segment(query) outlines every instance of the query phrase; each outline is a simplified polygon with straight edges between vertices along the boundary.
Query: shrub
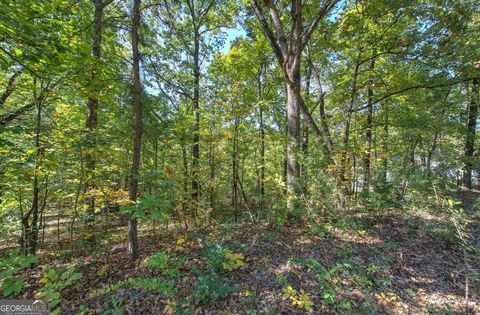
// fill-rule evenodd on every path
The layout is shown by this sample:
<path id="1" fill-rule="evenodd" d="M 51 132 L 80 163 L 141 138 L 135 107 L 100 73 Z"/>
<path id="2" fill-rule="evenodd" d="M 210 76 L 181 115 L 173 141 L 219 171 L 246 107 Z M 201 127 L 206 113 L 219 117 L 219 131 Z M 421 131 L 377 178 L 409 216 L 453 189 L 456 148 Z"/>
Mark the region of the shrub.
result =
<path id="1" fill-rule="evenodd" d="M 214 302 L 230 293 L 239 290 L 238 286 L 233 286 L 223 275 L 224 271 L 231 271 L 239 268 L 245 264 L 243 261 L 243 254 L 234 252 L 225 248 L 218 244 L 213 245 L 207 245 L 204 252 L 207 263 L 206 268 L 193 270 L 197 277 L 197 282 L 193 290 L 191 298 L 194 302 L 204 304 L 209 304 Z"/>
<path id="2" fill-rule="evenodd" d="M 337 293 L 341 289 L 336 287 L 341 283 L 336 278 L 338 273 L 343 270 L 347 270 L 351 268 L 350 264 L 344 263 L 342 264 L 338 263 L 333 267 L 329 269 L 322 265 L 321 263 L 314 259 L 307 259 L 303 264 L 313 271 L 315 272 L 315 277 L 322 291 L 321 297 L 325 303 L 335 306 L 340 305 L 340 307 L 346 309 L 350 307 L 349 301 L 343 300 L 339 297 Z"/>
<path id="3" fill-rule="evenodd" d="M 169 253 L 165 252 L 158 252 L 148 258 L 142 263 L 140 267 L 152 269 L 159 272 L 163 275 L 168 277 L 169 279 L 176 278 L 179 276 L 182 263 L 173 255 Z"/>
<path id="4" fill-rule="evenodd" d="M 8 258 L 0 259 L 0 281 L 2 289 L 3 296 L 7 297 L 14 293 L 19 294 L 25 285 L 25 277 L 19 276 L 18 277 L 18 273 L 27 268 L 38 261 L 38 256 L 27 256 L 21 255 L 18 249 L 10 251 Z"/>
<path id="5" fill-rule="evenodd" d="M 305 309 L 306 311 L 310 311 L 314 305 L 313 302 L 308 294 L 302 289 L 298 292 L 289 285 L 283 288 L 283 297 L 291 300 L 291 304 L 299 308 Z"/>
<path id="6" fill-rule="evenodd" d="M 198 270 L 194 270 L 197 276 L 197 282 L 194 288 L 192 293 L 191 300 L 197 303 L 204 304 L 211 304 L 215 302 L 220 298 L 224 297 L 233 292 L 237 290 L 237 288 L 233 286 L 220 274 L 216 272 L 212 271 Z"/>
<path id="7" fill-rule="evenodd" d="M 74 267 L 67 269 L 60 273 L 53 268 L 48 270 L 40 281 L 44 285 L 37 294 L 39 298 L 43 298 L 48 300 L 50 308 L 53 310 L 52 314 L 56 314 L 59 312 L 59 308 L 61 293 L 62 290 L 71 285 L 82 277 L 82 273 L 76 273 Z"/>
<path id="8" fill-rule="evenodd" d="M 238 269 L 245 265 L 244 259 L 244 255 L 241 253 L 235 253 L 228 249 L 224 251 L 225 258 L 222 264 L 224 270 L 231 271 Z"/>

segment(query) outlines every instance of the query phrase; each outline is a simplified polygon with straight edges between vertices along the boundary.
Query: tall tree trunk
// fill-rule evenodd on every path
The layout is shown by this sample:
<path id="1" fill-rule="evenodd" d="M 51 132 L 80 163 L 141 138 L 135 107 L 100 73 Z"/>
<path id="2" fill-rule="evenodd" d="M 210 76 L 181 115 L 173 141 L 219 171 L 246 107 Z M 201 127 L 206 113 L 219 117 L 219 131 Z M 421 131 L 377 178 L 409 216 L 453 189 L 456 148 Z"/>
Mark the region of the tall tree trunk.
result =
<path id="1" fill-rule="evenodd" d="M 130 184 L 129 198 L 136 203 L 138 190 L 138 179 L 140 163 L 141 138 L 142 134 L 142 116 L 141 93 L 140 70 L 139 39 L 140 11 L 141 0 L 134 0 L 132 15 L 132 41 L 133 63 L 133 100 L 132 104 L 134 119 L 134 140 L 133 153 L 132 174 Z M 128 230 L 129 242 L 128 250 L 132 259 L 138 259 L 137 222 L 136 218 L 129 218 Z"/>
<path id="2" fill-rule="evenodd" d="M 349 168 L 348 161 L 349 148 L 350 128 L 351 125 L 355 102 L 357 95 L 357 80 L 359 71 L 360 63 L 358 56 L 354 69 L 352 85 L 350 99 L 348 106 L 347 113 L 347 119 L 345 125 L 343 140 L 343 147 L 342 156 L 340 164 L 340 170 L 339 175 L 342 182 L 345 188 L 347 193 L 351 193 L 349 176 L 347 173 Z"/>
<path id="3" fill-rule="evenodd" d="M 182 203 L 182 209 L 185 213 L 186 212 L 188 208 L 188 204 L 185 199 L 187 197 L 189 189 L 189 176 L 188 167 L 187 150 L 186 143 L 185 145 L 183 138 L 182 141 L 182 145 L 181 147 L 182 151 L 183 171 L 184 175 L 183 182 L 184 196 L 184 200 Z"/>
<path id="4" fill-rule="evenodd" d="M 309 150 L 309 131 L 308 124 L 304 122 L 302 125 L 301 147 L 302 155 L 301 176 L 302 180 L 301 193 L 306 195 L 308 190 L 308 171 L 307 162 Z M 310 89 L 312 72 L 312 68 L 309 66 L 306 71 L 305 86 L 305 90 L 307 98 L 308 99 L 310 95 Z"/>
<path id="5" fill-rule="evenodd" d="M 214 185 L 215 179 L 215 166 L 216 168 L 215 161 L 215 149 L 213 141 L 213 136 L 212 138 L 212 142 L 210 143 L 209 150 L 209 164 L 210 172 L 209 176 L 210 186 L 209 191 L 210 207 L 214 212 L 215 208 L 215 183 Z"/>
<path id="6" fill-rule="evenodd" d="M 363 191 L 370 191 L 371 181 L 371 160 L 372 138 L 373 116 L 373 73 L 375 64 L 375 60 L 374 56 L 376 55 L 376 50 L 374 47 L 372 55 L 373 54 L 369 67 L 370 73 L 370 77 L 368 82 L 367 91 L 367 118 L 366 125 L 365 144 L 364 167 L 364 180 Z"/>
<path id="7" fill-rule="evenodd" d="M 99 91 L 96 85 L 96 73 L 98 64 L 93 64 L 90 75 L 90 80 L 93 87 L 91 95 L 88 97 L 87 108 L 86 129 L 87 127 L 87 148 L 85 152 L 86 168 L 85 189 L 90 195 L 87 200 L 88 206 L 88 221 L 94 221 L 95 197 L 92 191 L 95 187 L 95 178 L 96 156 L 95 152 L 96 140 L 95 130 L 97 126 L 98 119 L 97 115 L 98 105 L 98 95 Z M 101 56 L 102 24 L 102 20 L 104 5 L 101 0 L 94 0 L 93 2 L 95 7 L 93 23 L 94 28 L 93 32 L 92 55 L 96 63 L 100 60 Z"/>
<path id="8" fill-rule="evenodd" d="M 41 242 L 43 243 L 44 242 L 45 230 L 45 226 L 46 222 L 45 217 L 45 212 L 47 201 L 48 194 L 49 190 L 49 181 L 48 172 L 45 179 L 45 189 L 41 206 L 40 207 L 40 226 L 38 227 L 38 231 L 42 229 L 42 238 Z M 40 233 L 38 232 L 37 233 L 37 235 Z M 38 240 L 38 236 L 37 237 L 37 241 Z"/>
<path id="9" fill-rule="evenodd" d="M 194 67 L 193 71 L 194 79 L 193 104 L 193 109 L 195 118 L 193 132 L 192 159 L 192 197 L 194 204 L 194 215 L 195 217 L 198 205 L 199 191 L 200 187 L 198 175 L 199 169 L 200 147 L 200 110 L 199 106 L 200 80 L 200 66 L 199 62 L 200 46 L 200 35 L 196 28 L 194 38 Z"/>
<path id="10" fill-rule="evenodd" d="M 261 139 L 260 146 L 260 208 L 261 210 L 265 210 L 265 175 L 265 131 L 264 124 L 263 109 L 264 108 L 260 107 L 260 141 Z"/>
<path id="11" fill-rule="evenodd" d="M 358 162 L 357 155 L 354 153 L 358 152 L 358 147 L 357 138 L 355 134 L 355 133 L 357 129 L 356 124 L 357 126 L 357 113 L 355 112 L 352 117 L 353 123 L 353 145 L 352 164 L 352 173 L 348 188 L 351 193 L 356 201 L 358 189 Z"/>
<path id="12" fill-rule="evenodd" d="M 387 101 L 385 104 L 384 112 L 384 116 L 383 137 L 383 145 L 382 152 L 383 150 L 382 165 L 382 179 L 383 183 L 387 183 L 388 175 L 388 149 L 389 127 L 389 107 Z"/>
<path id="13" fill-rule="evenodd" d="M 302 37 L 302 7 L 301 0 L 293 0 L 291 8 L 292 24 L 292 28 L 290 34 L 290 44 L 284 68 L 287 80 L 287 134 L 288 138 L 287 147 L 287 208 L 291 211 L 297 207 L 298 183 L 300 173 L 298 160 L 296 156 L 300 142 L 300 112 L 302 105 L 304 105 L 301 93 L 301 71 Z"/>
<path id="14" fill-rule="evenodd" d="M 29 233 L 29 222 L 28 224 L 29 215 L 25 214 L 25 213 L 22 200 L 23 200 L 22 195 L 22 191 L 20 190 L 18 195 L 19 199 L 19 206 L 21 222 L 21 228 L 22 232 L 20 240 L 19 240 L 23 255 L 28 255 L 29 253 L 28 237 Z"/>
<path id="15" fill-rule="evenodd" d="M 212 105 L 212 115 L 213 119 L 211 120 L 210 131 L 209 157 L 209 169 L 210 167 L 209 177 L 210 185 L 209 190 L 210 208 L 212 209 L 212 213 L 215 209 L 215 189 L 216 191 L 215 182 L 215 174 L 216 168 L 215 170 L 216 165 L 215 160 L 215 135 L 216 105 L 214 102 Z"/>
<path id="16" fill-rule="evenodd" d="M 282 178 L 284 183 L 287 183 L 287 170 L 288 166 L 287 161 L 288 161 L 287 154 L 288 151 L 287 146 L 287 142 L 285 142 L 284 145 L 284 152 L 282 174 L 283 177 Z M 287 120 L 285 120 L 285 126 L 284 135 L 286 139 L 288 136 L 288 131 Z M 286 194 L 287 194 L 287 188 L 285 184 L 283 193 Z"/>
<path id="17" fill-rule="evenodd" d="M 295 208 L 295 200 L 297 193 L 297 188 L 299 176 L 299 164 L 296 157 L 300 136 L 300 104 L 301 100 L 300 89 L 300 82 L 298 81 L 287 84 L 287 135 L 288 139 L 287 146 L 287 166 L 286 170 L 287 184 L 287 192 L 288 196 L 287 207 L 291 209 Z"/>
<path id="18" fill-rule="evenodd" d="M 158 139 L 159 138 L 155 137 L 154 144 L 154 169 L 156 175 L 158 172 Z M 157 189 L 157 186 L 153 187 L 156 189 Z"/>
<path id="19" fill-rule="evenodd" d="M 472 173 L 474 153 L 475 138 L 476 128 L 476 124 L 478 112 L 479 94 L 479 79 L 475 78 L 472 82 L 471 96 L 469 104 L 468 114 L 467 129 L 465 147 L 465 159 L 463 179 L 463 184 L 466 188 L 471 189 L 472 187 Z"/>
<path id="20" fill-rule="evenodd" d="M 263 103 L 261 103 L 259 107 L 259 115 L 260 149 L 260 174 L 259 187 L 260 199 L 259 208 L 262 213 L 265 209 L 265 191 L 264 187 L 265 175 L 265 133 L 264 120 Z M 263 67 L 266 69 L 266 65 L 262 65 L 261 70 L 258 77 L 258 96 L 260 101 L 264 100 L 263 99 L 263 88 L 261 80 L 262 72 Z"/>
<path id="21" fill-rule="evenodd" d="M 30 225 L 30 231 L 28 238 L 28 242 L 29 252 L 32 256 L 36 254 L 38 234 L 38 223 L 39 201 L 39 166 L 40 158 L 42 154 L 42 149 L 40 146 L 40 139 L 41 117 L 41 103 L 37 101 L 36 108 L 35 131 L 35 139 L 36 157 L 34 174 L 33 185 L 33 196 L 31 210 L 32 221 Z"/>
<path id="22" fill-rule="evenodd" d="M 238 161 L 237 150 L 238 150 L 237 146 L 238 138 L 237 140 L 238 134 L 238 119 L 234 117 L 234 130 L 232 142 L 232 152 L 231 156 L 232 160 L 232 207 L 234 210 L 234 216 L 236 222 L 238 219 Z"/>
<path id="23" fill-rule="evenodd" d="M 463 105 L 459 115 L 458 116 L 458 121 L 460 124 L 464 124 L 466 127 L 468 120 L 468 115 L 470 99 L 469 88 L 470 83 L 469 81 L 465 81 L 461 83 L 461 93 L 463 101 Z"/>
<path id="24" fill-rule="evenodd" d="M 70 243 L 73 243 L 73 232 L 75 225 L 75 220 L 77 219 L 78 213 L 78 205 L 81 191 L 83 183 L 85 171 L 84 173 L 84 156 L 82 147 L 80 147 L 79 157 L 80 159 L 80 178 L 77 187 L 74 201 L 73 210 L 73 216 L 71 222 L 70 220 L 69 229 L 70 229 L 69 236 Z"/>
<path id="25" fill-rule="evenodd" d="M 33 189 L 32 204 L 29 211 L 26 213 L 23 212 L 23 206 L 20 204 L 21 212 L 21 217 L 23 233 L 23 252 L 34 255 L 36 252 L 38 240 L 39 218 L 39 198 L 40 189 L 39 185 L 40 161 L 43 154 L 43 150 L 40 139 L 41 133 L 41 107 L 45 91 L 42 86 L 39 97 L 34 89 L 35 109 L 36 109 L 35 122 L 35 136 L 34 144 L 36 151 L 33 184 Z M 36 79 L 34 79 L 34 86 L 36 86 Z M 30 217 L 31 219 L 31 223 L 29 223 Z"/>

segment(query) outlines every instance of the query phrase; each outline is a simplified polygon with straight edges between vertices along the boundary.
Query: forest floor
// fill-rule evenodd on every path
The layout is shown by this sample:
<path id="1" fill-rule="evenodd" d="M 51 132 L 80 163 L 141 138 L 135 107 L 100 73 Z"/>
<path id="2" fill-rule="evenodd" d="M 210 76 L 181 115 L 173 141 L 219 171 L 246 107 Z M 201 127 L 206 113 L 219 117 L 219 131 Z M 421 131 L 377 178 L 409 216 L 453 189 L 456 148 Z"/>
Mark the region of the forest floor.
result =
<path id="1" fill-rule="evenodd" d="M 75 285 L 62 291 L 62 313 L 128 314 L 302 314 L 446 314 L 465 313 L 465 267 L 464 252 L 455 240 L 455 230 L 448 213 L 433 209 L 392 209 L 379 212 L 357 208 L 327 215 L 317 224 L 299 224 L 280 228 L 258 223 L 226 224 L 189 232 L 171 228 L 153 232 L 150 226 L 144 226 L 140 231 L 141 258 L 133 263 L 128 257 L 125 227 L 112 228 L 98 240 L 99 245 L 93 250 L 86 245 L 62 251 L 46 249 L 39 267 L 27 271 L 29 285 L 21 297 L 32 297 L 40 285 L 38 279 L 47 266 L 67 267 L 72 265 L 84 275 Z M 479 256 L 467 254 L 469 272 L 469 314 L 480 314 Z M 467 211 L 470 221 L 467 230 L 470 235 L 468 246 L 480 250 L 479 212 Z M 215 262 L 217 254 L 226 249 L 243 255 L 232 259 L 230 269 Z M 166 260 L 154 269 L 144 267 L 147 258 L 159 252 Z M 476 196 L 469 195 L 460 196 L 468 206 Z"/>

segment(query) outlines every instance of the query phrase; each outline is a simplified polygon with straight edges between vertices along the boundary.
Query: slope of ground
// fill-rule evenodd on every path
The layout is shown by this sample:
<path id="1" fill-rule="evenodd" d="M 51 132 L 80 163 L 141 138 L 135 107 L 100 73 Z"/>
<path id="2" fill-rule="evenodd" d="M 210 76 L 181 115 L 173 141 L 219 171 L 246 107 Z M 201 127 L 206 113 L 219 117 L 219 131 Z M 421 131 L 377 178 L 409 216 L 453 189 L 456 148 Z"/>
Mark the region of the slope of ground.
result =
<path id="1" fill-rule="evenodd" d="M 53 254 L 44 258 L 50 265 L 65 266 L 74 265 L 84 275 L 78 283 L 62 292 L 62 314 L 86 313 L 177 314 L 294 314 L 298 313 L 325 314 L 434 314 L 465 313 L 465 256 L 450 215 L 437 210 L 390 210 L 381 212 L 356 209 L 326 215 L 321 222 L 304 223 L 278 228 L 256 223 L 230 224 L 188 233 L 172 228 L 154 232 L 145 227 L 141 232 L 141 258 L 135 262 L 130 261 L 127 254 L 124 228 L 115 228 L 109 232 L 110 238 L 102 241 L 103 245 L 92 252 L 87 247 L 77 248 L 75 254 Z M 479 222 L 474 210 L 468 210 L 470 222 L 465 230 L 469 235 L 467 256 L 469 288 L 468 310 L 470 314 L 480 313 L 478 275 L 480 264 L 478 257 Z M 40 268 L 27 271 L 30 285 L 21 297 L 32 297 L 39 286 Z M 155 254 L 159 259 L 148 262 L 148 258 Z"/>

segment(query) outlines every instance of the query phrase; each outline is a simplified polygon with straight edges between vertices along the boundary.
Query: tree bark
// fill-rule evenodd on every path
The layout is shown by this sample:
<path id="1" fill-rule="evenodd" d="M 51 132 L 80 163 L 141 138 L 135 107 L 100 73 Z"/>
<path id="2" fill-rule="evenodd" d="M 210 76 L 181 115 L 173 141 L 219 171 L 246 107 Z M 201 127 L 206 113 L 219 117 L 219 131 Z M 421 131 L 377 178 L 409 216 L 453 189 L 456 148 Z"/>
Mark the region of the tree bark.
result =
<path id="1" fill-rule="evenodd" d="M 471 96 L 469 104 L 468 115 L 467 127 L 465 147 L 465 160 L 464 165 L 463 184 L 466 188 L 471 189 L 472 187 L 472 174 L 475 144 L 476 123 L 478 114 L 479 92 L 479 79 L 475 78 L 472 82 Z"/>
<path id="2" fill-rule="evenodd" d="M 21 70 L 14 72 L 12 76 L 10 77 L 5 90 L 0 96 L 0 107 L 1 109 L 4 105 L 9 96 L 10 96 L 14 89 L 16 79 L 22 74 L 23 70 L 22 68 Z"/>
<path id="3" fill-rule="evenodd" d="M 197 29 L 195 29 L 194 40 L 194 67 L 193 71 L 194 79 L 193 104 L 194 118 L 195 118 L 193 130 L 192 160 L 192 197 L 194 204 L 194 216 L 196 216 L 197 209 L 198 205 L 199 191 L 200 187 L 198 175 L 200 152 L 200 110 L 199 106 L 200 72 L 199 58 L 200 50 L 200 35 Z"/>
<path id="4" fill-rule="evenodd" d="M 284 70 L 287 78 L 287 134 L 288 138 L 287 147 L 287 205 L 288 209 L 292 210 L 297 207 L 298 181 L 300 173 L 298 160 L 296 156 L 299 148 L 300 140 L 300 109 L 303 103 L 301 92 L 301 74 L 300 70 L 302 47 L 302 14 L 301 9 L 302 7 L 301 0 L 293 0 L 291 7 L 292 25 L 290 35 L 290 43 L 288 51 L 285 57 L 286 62 Z M 274 18 L 274 22 L 278 21 Z"/>
<path id="5" fill-rule="evenodd" d="M 375 58 L 372 57 L 369 68 L 370 72 L 370 76 L 367 87 L 367 118 L 366 123 L 365 144 L 364 167 L 364 180 L 363 191 L 370 191 L 371 181 L 371 161 L 372 139 L 373 115 L 373 93 L 374 95 L 373 86 L 373 74 L 375 63 Z M 373 56 L 377 55 L 375 47 L 373 50 Z"/>
<path id="6" fill-rule="evenodd" d="M 234 129 L 232 143 L 232 152 L 231 156 L 232 162 L 232 207 L 234 210 L 234 214 L 235 222 L 239 221 L 238 220 L 238 187 L 238 158 L 237 153 L 238 147 L 237 143 L 238 141 L 237 136 L 238 138 L 238 118 L 234 117 Z"/>
<path id="7" fill-rule="evenodd" d="M 288 168 L 287 160 L 288 162 L 287 153 L 287 142 L 285 142 L 284 145 L 284 153 L 282 174 L 283 182 L 286 183 L 287 183 L 287 166 Z M 288 136 L 288 129 L 286 117 L 285 118 L 285 124 L 284 135 L 286 139 Z M 285 194 L 287 194 L 287 188 L 285 185 L 283 192 Z"/>
<path id="8" fill-rule="evenodd" d="M 209 146 L 209 166 L 210 170 L 209 174 L 210 186 L 209 191 L 210 207 L 214 212 L 215 210 L 215 166 L 216 168 L 215 159 L 215 149 L 213 141 L 213 127 L 211 131 L 211 137 L 212 135 L 211 141 L 212 141 Z"/>
<path id="9" fill-rule="evenodd" d="M 388 150 L 389 128 L 389 108 L 388 103 L 385 103 L 384 114 L 383 138 L 383 145 L 382 152 L 383 150 L 382 165 L 382 180 L 386 185 L 388 178 Z"/>
<path id="10" fill-rule="evenodd" d="M 86 129 L 87 127 L 87 148 L 85 152 L 86 170 L 85 189 L 88 193 L 90 190 L 90 194 L 87 200 L 89 217 L 87 218 L 90 222 L 94 220 L 95 196 L 93 195 L 91 190 L 95 188 L 95 172 L 96 158 L 95 153 L 96 139 L 95 130 L 97 126 L 98 118 L 97 114 L 98 104 L 98 88 L 96 85 L 96 70 L 97 64 L 95 64 L 91 70 L 90 75 L 91 84 L 93 85 L 92 94 L 88 97 L 87 108 Z M 101 0 L 94 0 L 93 2 L 95 7 L 94 14 L 93 25 L 94 29 L 93 32 L 92 55 L 95 62 L 99 61 L 101 56 L 102 23 L 102 19 L 104 6 Z"/>
<path id="11" fill-rule="evenodd" d="M 130 182 L 130 187 L 129 196 L 131 201 L 136 202 L 138 190 L 138 181 L 140 162 L 141 141 L 142 131 L 142 114 L 141 93 L 140 70 L 139 36 L 140 18 L 140 10 L 141 0 L 134 0 L 132 15 L 132 41 L 133 63 L 133 99 L 132 106 L 134 118 L 134 138 L 133 153 L 132 174 Z M 129 243 L 128 250 L 132 259 L 138 259 L 137 222 L 136 218 L 130 217 L 128 227 Z"/>
<path id="12" fill-rule="evenodd" d="M 307 162 L 309 150 L 309 131 L 308 124 L 304 123 L 302 124 L 301 147 L 302 154 L 301 177 L 302 178 L 301 193 L 304 195 L 306 195 L 308 191 L 308 171 Z M 310 96 L 310 89 L 311 83 L 312 69 L 309 65 L 306 72 L 305 85 L 306 94 L 307 100 Z"/>
<path id="13" fill-rule="evenodd" d="M 188 165 L 187 152 L 187 148 L 185 143 L 182 143 L 181 147 L 182 151 L 183 171 L 184 176 L 183 180 L 184 198 L 186 198 L 188 194 L 189 188 L 189 178 Z M 184 199 L 182 202 L 182 209 L 184 212 L 187 211 L 188 207 L 188 203 Z M 184 142 L 183 138 L 181 141 Z"/>
<path id="14" fill-rule="evenodd" d="M 259 115 L 260 149 L 260 171 L 259 190 L 260 198 L 259 207 L 260 211 L 265 211 L 265 191 L 264 187 L 265 175 L 265 133 L 264 120 L 263 103 L 261 103 L 259 107 Z M 265 67 L 266 70 L 266 65 L 262 65 L 259 73 L 257 81 L 258 87 L 258 97 L 261 102 L 263 99 L 263 89 L 261 77 L 262 75 L 262 71 Z"/>
<path id="15" fill-rule="evenodd" d="M 288 209 L 292 209 L 296 206 L 294 200 L 298 190 L 297 188 L 299 175 L 299 164 L 296 156 L 300 139 L 300 105 L 301 99 L 299 82 L 296 83 L 287 84 L 287 135 L 288 139 L 287 146 L 287 192 L 288 196 L 287 205 Z"/>
<path id="16" fill-rule="evenodd" d="M 42 152 L 40 145 L 40 139 L 41 117 L 41 103 L 37 101 L 36 108 L 35 133 L 35 138 L 36 158 L 34 174 L 33 185 L 33 196 L 31 209 L 32 221 L 30 227 L 30 234 L 28 238 L 29 242 L 29 253 L 35 256 L 37 247 L 38 227 L 39 196 L 39 185 L 38 181 L 39 173 L 39 163 Z"/>

